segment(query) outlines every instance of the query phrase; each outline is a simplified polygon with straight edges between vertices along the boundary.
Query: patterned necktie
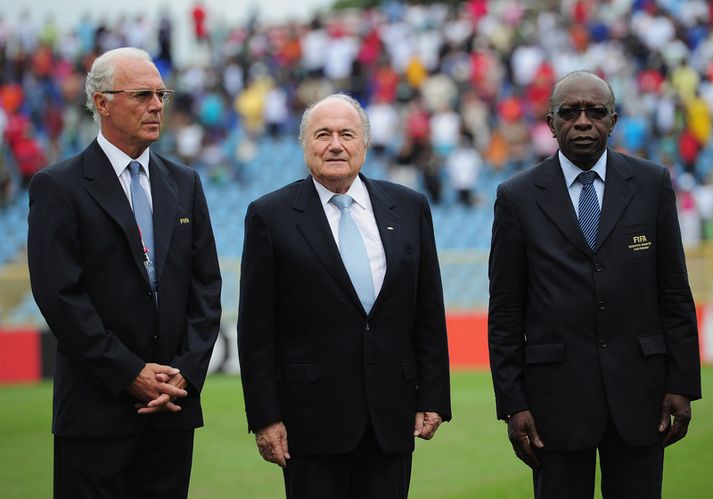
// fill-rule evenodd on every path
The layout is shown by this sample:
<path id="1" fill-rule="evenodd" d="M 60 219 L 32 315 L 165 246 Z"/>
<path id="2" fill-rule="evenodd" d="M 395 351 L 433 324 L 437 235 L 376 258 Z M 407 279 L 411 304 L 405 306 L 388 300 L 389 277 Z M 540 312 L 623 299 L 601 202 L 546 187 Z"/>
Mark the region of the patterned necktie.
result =
<path id="1" fill-rule="evenodd" d="M 594 188 L 593 183 L 598 174 L 593 171 L 584 171 L 578 175 L 577 179 L 582 185 L 578 206 L 579 208 L 579 223 L 583 234 L 591 250 L 594 250 L 596 245 L 600 210 L 596 192 Z"/>
<path id="2" fill-rule="evenodd" d="M 152 290 L 156 291 L 156 278 L 154 244 L 154 236 L 152 210 L 146 193 L 140 182 L 140 176 L 141 164 L 136 161 L 131 161 L 129 165 L 131 176 L 130 191 L 133 209 L 136 221 L 139 228 L 145 257 L 144 263 L 148 274 Z"/>
<path id="3" fill-rule="evenodd" d="M 360 232 L 351 215 L 350 207 L 354 200 L 350 195 L 333 195 L 330 201 L 341 210 L 339 225 L 339 249 L 344 264 L 365 311 L 369 313 L 375 300 L 375 294 L 368 254 Z"/>

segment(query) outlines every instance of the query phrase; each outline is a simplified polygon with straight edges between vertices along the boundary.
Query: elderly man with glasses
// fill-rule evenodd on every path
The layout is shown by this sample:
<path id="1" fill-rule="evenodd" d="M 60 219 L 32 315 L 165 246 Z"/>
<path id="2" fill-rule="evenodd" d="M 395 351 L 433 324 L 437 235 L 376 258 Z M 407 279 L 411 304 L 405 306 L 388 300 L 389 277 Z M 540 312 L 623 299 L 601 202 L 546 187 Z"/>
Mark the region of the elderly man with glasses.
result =
<path id="1" fill-rule="evenodd" d="M 594 492 L 596 453 L 600 456 L 603 498 L 652 499 L 661 497 L 664 448 L 685 437 L 691 416 L 690 401 L 701 397 L 700 368 L 695 308 L 687 276 L 671 179 L 666 167 L 607 149 L 607 141 L 617 121 L 613 91 L 607 83 L 590 72 L 578 71 L 565 76 L 553 89 L 547 122 L 560 150 L 535 167 L 501 184 L 497 192 L 490 258 L 489 350 L 499 419 L 507 422 L 510 441 L 517 456 L 533 469 L 535 498 L 592 499 Z"/>
<path id="2" fill-rule="evenodd" d="M 205 198 L 198 175 L 191 169 L 151 152 L 148 147 L 159 138 L 164 106 L 171 97 L 148 53 L 134 48 L 118 48 L 95 59 L 86 81 L 87 106 L 100 126 L 98 137 L 79 155 L 41 170 L 31 181 L 28 250 L 32 292 L 57 342 L 54 382 L 54 498 L 187 498 L 195 427 L 203 426 L 199 396 L 219 327 L 221 282 L 215 244 Z"/>

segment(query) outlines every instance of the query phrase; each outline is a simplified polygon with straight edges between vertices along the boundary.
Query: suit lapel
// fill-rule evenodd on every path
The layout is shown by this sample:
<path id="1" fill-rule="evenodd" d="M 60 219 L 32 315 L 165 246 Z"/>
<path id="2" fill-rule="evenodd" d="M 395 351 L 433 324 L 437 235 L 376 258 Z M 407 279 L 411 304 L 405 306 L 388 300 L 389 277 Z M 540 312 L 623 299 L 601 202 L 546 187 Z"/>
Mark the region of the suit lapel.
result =
<path id="1" fill-rule="evenodd" d="M 398 274 L 400 264 L 402 257 L 403 241 L 402 232 L 403 228 L 400 224 L 400 220 L 395 210 L 396 204 L 388 194 L 376 183 L 369 180 L 365 177 L 360 176 L 369 193 L 377 226 L 385 253 L 386 259 L 386 272 L 380 292 L 372 308 L 371 314 L 378 308 L 383 300 L 382 296 L 388 296 L 390 287 L 398 284 L 395 278 Z"/>
<path id="2" fill-rule="evenodd" d="M 327 272 L 334 280 L 350 297 L 357 307 L 364 310 L 341 259 L 337 245 L 323 209 L 319 196 L 314 186 L 312 178 L 308 176 L 300 185 L 292 207 L 296 211 L 301 214 L 297 222 L 298 229 Z"/>
<path id="3" fill-rule="evenodd" d="M 627 181 L 633 176 L 632 170 L 624 158 L 619 154 L 613 151 L 609 150 L 607 160 L 607 167 L 605 187 L 602 208 L 598 230 L 597 245 L 597 250 L 602 245 L 613 229 L 631 200 L 635 190 Z"/>
<path id="4" fill-rule="evenodd" d="M 150 174 L 153 210 L 155 257 L 157 279 L 159 280 L 166 261 L 169 245 L 177 218 L 177 191 L 176 186 L 162 160 L 156 154 L 151 154 L 149 168 Z"/>
<path id="5" fill-rule="evenodd" d="M 144 276 L 148 285 L 148 276 L 143 263 L 144 256 L 137 225 L 125 193 L 108 159 L 95 140 L 87 149 L 84 154 L 84 175 L 87 181 L 86 189 L 90 195 L 107 214 L 121 227 L 137 266 Z"/>
<path id="6" fill-rule="evenodd" d="M 535 184 L 541 191 L 537 196 L 537 202 L 546 214 L 558 227 L 563 234 L 572 241 L 578 249 L 591 256 L 592 252 L 582 234 L 563 175 L 559 162 L 556 154 L 545 160 L 539 167 L 540 171 L 535 180 Z"/>

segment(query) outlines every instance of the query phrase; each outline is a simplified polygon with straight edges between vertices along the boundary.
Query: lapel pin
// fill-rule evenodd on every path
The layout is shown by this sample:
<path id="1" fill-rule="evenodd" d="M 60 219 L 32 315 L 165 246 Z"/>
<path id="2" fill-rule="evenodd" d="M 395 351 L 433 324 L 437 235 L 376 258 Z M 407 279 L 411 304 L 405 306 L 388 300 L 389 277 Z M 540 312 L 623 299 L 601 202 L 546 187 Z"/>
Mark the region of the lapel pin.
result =
<path id="1" fill-rule="evenodd" d="M 387 226 L 387 228 L 386 226 L 387 230 L 392 230 L 393 232 L 394 228 L 393 226 Z"/>

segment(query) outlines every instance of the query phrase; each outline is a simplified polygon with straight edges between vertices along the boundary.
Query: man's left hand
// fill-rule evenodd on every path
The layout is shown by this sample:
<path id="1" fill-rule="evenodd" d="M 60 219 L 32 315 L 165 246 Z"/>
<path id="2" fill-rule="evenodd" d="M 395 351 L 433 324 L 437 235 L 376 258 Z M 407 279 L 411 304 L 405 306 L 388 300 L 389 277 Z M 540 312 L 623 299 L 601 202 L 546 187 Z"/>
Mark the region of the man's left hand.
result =
<path id="1" fill-rule="evenodd" d="M 690 399 L 686 396 L 678 394 L 666 393 L 663 400 L 661 418 L 658 430 L 663 436 L 662 444 L 665 447 L 674 443 L 685 437 L 691 417 L 691 412 Z M 671 417 L 673 417 L 673 423 L 671 423 Z"/>
<path id="2" fill-rule="evenodd" d="M 136 404 L 136 408 L 138 409 L 138 413 L 143 415 L 166 411 L 169 412 L 178 412 L 182 409 L 180 406 L 174 403 L 174 398 L 167 394 L 163 393 L 156 398 L 144 405 L 140 404 Z M 181 389 L 185 389 L 188 383 L 184 377 L 179 373 L 171 377 L 162 373 L 156 374 L 157 381 L 171 385 Z"/>
<path id="3" fill-rule="evenodd" d="M 415 417 L 414 436 L 427 440 L 431 439 L 434 435 L 442 421 L 441 416 L 435 412 L 417 412 Z"/>

